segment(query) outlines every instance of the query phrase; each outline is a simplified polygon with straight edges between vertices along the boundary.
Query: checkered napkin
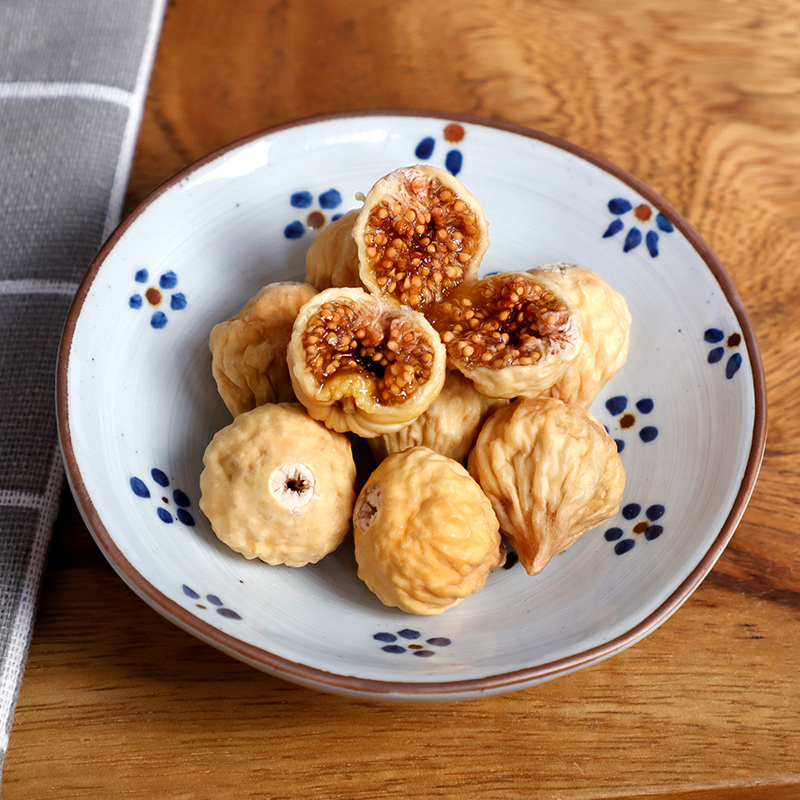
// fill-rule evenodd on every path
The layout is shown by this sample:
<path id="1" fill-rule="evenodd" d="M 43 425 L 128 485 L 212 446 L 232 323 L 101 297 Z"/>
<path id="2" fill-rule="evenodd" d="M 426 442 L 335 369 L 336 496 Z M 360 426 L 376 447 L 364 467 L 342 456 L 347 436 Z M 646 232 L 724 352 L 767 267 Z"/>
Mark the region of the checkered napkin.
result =
<path id="1" fill-rule="evenodd" d="M 54 378 L 60 335 L 72 297 L 88 264 L 119 219 L 166 0 L 6 0 L 0 3 L 0 769 L 5 753 L 33 624 L 36 602 L 47 549 L 64 482 L 55 424 Z"/>

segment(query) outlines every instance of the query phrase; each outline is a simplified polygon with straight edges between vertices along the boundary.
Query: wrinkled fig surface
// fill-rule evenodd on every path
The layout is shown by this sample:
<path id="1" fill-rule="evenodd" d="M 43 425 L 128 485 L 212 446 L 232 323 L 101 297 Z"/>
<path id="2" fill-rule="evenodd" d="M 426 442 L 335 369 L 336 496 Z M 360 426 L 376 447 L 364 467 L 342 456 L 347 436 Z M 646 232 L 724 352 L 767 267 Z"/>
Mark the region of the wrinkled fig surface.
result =
<path id="1" fill-rule="evenodd" d="M 367 288 L 393 304 L 400 304 L 422 310 L 439 301 L 459 285 L 476 277 L 479 265 L 488 246 L 488 227 L 480 203 L 456 178 L 446 171 L 426 165 L 417 165 L 396 170 L 379 180 L 367 194 L 353 231 L 358 252 L 361 280 Z"/>
<path id="2" fill-rule="evenodd" d="M 307 251 L 306 260 L 306 282 L 321 290 L 332 287 L 360 287 L 358 251 L 353 235 L 353 230 L 359 211 L 353 210 L 327 225 L 319 234 Z"/>
<path id="3" fill-rule="evenodd" d="M 220 395 L 233 417 L 264 403 L 291 402 L 295 400 L 288 371 L 286 353 L 294 321 L 302 305 L 317 293 L 314 287 L 306 283 L 282 282 L 265 286 L 252 298 L 236 316 L 215 326 L 210 334 L 209 345 L 212 355 L 212 371 Z"/>
<path id="4" fill-rule="evenodd" d="M 486 418 L 495 410 L 508 402 L 504 399 L 488 398 L 477 391 L 472 382 L 456 371 L 448 370 L 442 391 L 430 407 L 419 417 L 400 431 L 370 439 L 369 445 L 378 462 L 392 453 L 401 452 L 415 446 L 425 446 L 438 453 L 459 462 L 465 460 Z"/>
<path id="5" fill-rule="evenodd" d="M 548 390 L 548 394 L 567 403 L 575 403 L 588 408 L 604 386 L 623 365 L 628 355 L 630 344 L 631 315 L 625 299 L 604 280 L 590 269 L 573 264 L 558 263 L 541 266 L 531 271 L 531 275 L 542 275 L 548 277 L 564 292 L 581 312 L 583 343 L 577 358 L 570 365 L 563 376 Z"/>
<path id="6" fill-rule="evenodd" d="M 499 398 L 534 397 L 548 390 L 565 372 L 578 355 L 582 343 L 579 312 L 565 294 L 546 276 L 517 271 L 498 274 L 467 284 L 432 310 L 429 315 L 447 350 L 448 366 L 458 370 L 471 380 L 482 394 Z"/>
<path id="7" fill-rule="evenodd" d="M 309 417 L 299 404 L 266 404 L 237 416 L 231 424 L 217 433 L 206 450 L 200 482 L 201 494 L 200 506 L 220 541 L 249 559 L 257 558 L 270 564 L 297 567 L 316 562 L 339 546 L 348 531 L 355 497 L 354 486 L 356 471 L 349 442 L 345 436 L 331 431 Z"/>
<path id="8" fill-rule="evenodd" d="M 355 550 L 359 576 L 385 605 L 397 607 L 409 613 L 428 615 L 440 614 L 483 587 L 489 572 L 503 562 L 505 556 L 496 518 L 490 503 L 477 484 L 460 464 L 423 447 L 417 447 L 387 457 L 368 479 L 357 500 L 353 518 Z"/>
<path id="9" fill-rule="evenodd" d="M 527 572 L 532 575 L 539 573 L 554 555 L 567 549 L 577 538 L 617 513 L 625 485 L 625 472 L 615 443 L 589 411 L 578 405 L 567 405 L 553 398 L 542 397 L 518 401 L 494 413 L 485 424 L 469 457 L 469 470 L 491 501 L 503 531 L 508 537 Z"/>
<path id="10" fill-rule="evenodd" d="M 292 383 L 297 397 L 311 415 L 336 431 L 350 431 L 366 438 L 399 430 L 422 414 L 438 396 L 444 382 L 446 367 L 445 350 L 438 336 L 421 313 L 402 307 L 391 307 L 377 297 L 357 288 L 330 288 L 316 295 L 302 308 L 295 321 L 287 356 Z"/>

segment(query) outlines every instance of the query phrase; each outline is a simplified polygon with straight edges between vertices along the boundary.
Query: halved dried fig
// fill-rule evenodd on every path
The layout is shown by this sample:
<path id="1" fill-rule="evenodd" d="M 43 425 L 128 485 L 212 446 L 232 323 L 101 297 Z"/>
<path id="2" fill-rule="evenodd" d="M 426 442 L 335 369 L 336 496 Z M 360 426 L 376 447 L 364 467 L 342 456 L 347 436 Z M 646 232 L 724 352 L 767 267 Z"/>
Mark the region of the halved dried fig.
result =
<path id="1" fill-rule="evenodd" d="M 231 424 L 217 433 L 206 449 L 200 483 L 201 493 L 200 505 L 220 541 L 249 559 L 257 558 L 270 564 L 297 567 L 317 562 L 341 543 L 348 531 L 355 497 L 354 486 L 356 471 L 348 439 L 311 419 L 299 404 L 264 404 L 235 418 Z"/>
<path id="2" fill-rule="evenodd" d="M 367 438 L 398 430 L 420 416 L 437 397 L 444 383 L 446 355 L 440 339 L 422 314 L 409 308 L 390 306 L 378 297 L 356 288 L 332 288 L 319 293 L 303 306 L 295 322 L 287 355 L 292 382 L 297 396 L 312 416 L 336 431 L 350 431 Z"/>
<path id="3" fill-rule="evenodd" d="M 459 462 L 463 462 L 467 456 L 485 419 L 495 410 L 508 402 L 504 399 L 489 398 L 479 393 L 472 382 L 456 371 L 448 370 L 442 390 L 430 407 L 418 418 L 400 431 L 370 439 L 369 446 L 378 461 L 394 453 L 403 451 L 415 446 L 425 446 L 438 453 Z"/>
<path id="4" fill-rule="evenodd" d="M 321 290 L 332 287 L 360 287 L 358 250 L 353 235 L 353 230 L 359 211 L 353 209 L 325 227 L 310 246 L 306 256 L 306 282 Z"/>
<path id="5" fill-rule="evenodd" d="M 368 289 L 391 302 L 422 310 L 439 301 L 461 283 L 475 278 L 482 258 L 488 246 L 488 228 L 480 202 L 449 172 L 425 165 L 400 168 L 380 179 L 367 194 L 353 231 L 358 250 L 361 280 Z"/>
<path id="6" fill-rule="evenodd" d="M 281 282 L 265 286 L 232 318 L 216 325 L 211 332 L 209 344 L 212 355 L 212 371 L 220 395 L 233 417 L 264 403 L 295 401 L 286 361 L 286 352 L 294 321 L 302 305 L 317 293 L 314 287 L 306 283 Z"/>
<path id="7" fill-rule="evenodd" d="M 496 517 L 488 500 L 478 485 L 461 465 L 424 447 L 416 447 L 387 457 L 371 475 L 358 497 L 353 516 L 355 555 L 358 565 L 358 575 L 385 605 L 397 607 L 409 613 L 429 615 L 440 614 L 483 587 L 489 572 L 503 562 L 505 557 Z"/>
<path id="8" fill-rule="evenodd" d="M 586 408 L 546 397 L 517 401 L 497 411 L 487 420 L 469 457 L 469 470 L 491 501 L 503 531 L 508 537 L 527 572 L 532 575 L 539 573 L 555 555 L 567 549 L 577 538 L 617 513 L 625 485 L 625 472 L 615 442 Z"/>
<path id="9" fill-rule="evenodd" d="M 572 301 L 581 312 L 583 341 L 579 354 L 561 378 L 548 390 L 548 394 L 567 403 L 575 403 L 588 408 L 604 386 L 623 365 L 628 355 L 630 344 L 631 314 L 624 298 L 596 273 L 585 267 L 564 263 L 542 265 L 531 271 L 533 275 L 543 275 L 551 279 Z"/>
<path id="10" fill-rule="evenodd" d="M 582 343 L 579 313 L 569 298 L 548 277 L 520 271 L 514 271 L 489 276 L 466 285 L 431 311 L 428 315 L 447 348 L 448 366 L 457 369 L 473 382 L 480 392 L 491 397 L 507 398 L 536 396 L 549 389 L 564 373 L 577 356 Z"/>

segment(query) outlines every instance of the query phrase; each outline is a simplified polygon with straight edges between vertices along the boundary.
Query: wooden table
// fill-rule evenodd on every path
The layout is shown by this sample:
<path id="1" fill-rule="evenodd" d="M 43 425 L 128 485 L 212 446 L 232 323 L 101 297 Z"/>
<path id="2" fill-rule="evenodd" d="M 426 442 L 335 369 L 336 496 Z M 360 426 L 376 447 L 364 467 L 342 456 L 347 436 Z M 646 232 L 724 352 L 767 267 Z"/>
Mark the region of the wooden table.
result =
<path id="1" fill-rule="evenodd" d="M 306 115 L 354 109 L 397 107 L 463 112 L 529 125 L 599 152 L 652 185 L 696 226 L 731 272 L 755 325 L 766 369 L 770 408 L 769 441 L 759 483 L 732 543 L 701 587 L 675 616 L 639 645 L 599 665 L 523 692 L 475 701 L 426 705 L 371 703 L 315 693 L 254 671 L 181 632 L 137 599 L 115 575 L 91 540 L 70 498 L 64 497 L 4 773 L 3 798 L 352 798 L 417 797 L 581 799 L 631 797 L 730 800 L 800 797 L 800 455 L 800 12 L 794 0 L 541 0 L 407 2 L 170 0 L 130 185 L 129 208 L 178 168 L 245 134 Z"/>

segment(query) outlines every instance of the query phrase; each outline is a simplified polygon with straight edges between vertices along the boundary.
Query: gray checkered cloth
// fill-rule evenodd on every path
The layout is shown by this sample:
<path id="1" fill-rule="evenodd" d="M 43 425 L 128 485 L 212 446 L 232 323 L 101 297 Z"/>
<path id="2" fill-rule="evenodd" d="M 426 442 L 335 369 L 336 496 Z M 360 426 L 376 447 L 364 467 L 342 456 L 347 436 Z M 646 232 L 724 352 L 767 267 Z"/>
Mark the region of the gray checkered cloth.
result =
<path id="1" fill-rule="evenodd" d="M 72 297 L 91 260 L 119 219 L 166 0 L 5 0 L 0 5 L 0 769 L 4 758 L 30 639 L 44 564 L 64 480 L 55 424 L 54 377 L 60 335 Z"/>

